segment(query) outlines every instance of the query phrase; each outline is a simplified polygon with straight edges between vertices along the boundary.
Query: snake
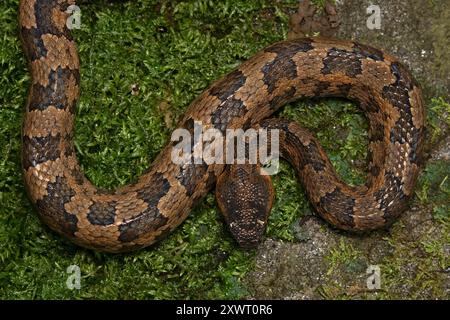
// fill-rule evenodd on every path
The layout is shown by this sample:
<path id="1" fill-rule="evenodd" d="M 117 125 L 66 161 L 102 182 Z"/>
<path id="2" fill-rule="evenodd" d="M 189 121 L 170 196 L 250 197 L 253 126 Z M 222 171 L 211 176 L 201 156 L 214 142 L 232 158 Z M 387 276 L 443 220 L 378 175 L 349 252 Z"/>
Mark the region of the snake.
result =
<path id="1" fill-rule="evenodd" d="M 196 122 L 201 122 L 203 126 L 219 130 L 259 128 L 279 130 L 280 155 L 294 167 L 315 212 L 333 227 L 351 232 L 365 232 L 388 226 L 408 207 L 420 169 L 425 127 L 425 108 L 420 86 L 405 66 L 394 57 L 381 50 L 355 41 L 315 37 L 276 42 L 260 51 L 204 90 L 186 109 L 176 126 L 192 132 Z M 132 182 L 112 190 L 98 188 L 86 178 L 78 162 L 74 145 L 74 127 L 77 104 L 80 98 L 80 63 L 75 41 L 67 24 L 69 6 L 75 5 L 75 0 L 21 0 L 19 7 L 20 34 L 31 76 L 22 129 L 22 168 L 25 186 L 31 202 L 41 221 L 52 230 L 82 247 L 105 252 L 124 252 L 146 247 L 165 237 L 186 219 L 197 203 L 215 187 L 217 202 L 233 235 L 242 247 L 253 247 L 258 244 L 268 222 L 267 217 L 273 203 L 274 190 L 268 176 L 263 176 L 255 165 L 209 163 L 176 163 L 170 158 L 176 147 L 175 141 L 168 142 L 147 170 Z M 317 139 L 309 132 L 293 121 L 269 117 L 286 104 L 301 99 L 324 98 L 345 98 L 358 104 L 368 120 L 368 162 L 367 177 L 364 184 L 353 186 L 346 183 L 337 173 Z"/>

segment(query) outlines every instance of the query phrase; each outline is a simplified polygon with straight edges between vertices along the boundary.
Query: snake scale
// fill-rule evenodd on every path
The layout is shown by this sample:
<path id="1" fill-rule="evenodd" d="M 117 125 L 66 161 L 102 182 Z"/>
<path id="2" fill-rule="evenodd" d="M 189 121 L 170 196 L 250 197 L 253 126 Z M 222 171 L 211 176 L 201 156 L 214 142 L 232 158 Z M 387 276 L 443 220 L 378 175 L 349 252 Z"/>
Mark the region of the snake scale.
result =
<path id="1" fill-rule="evenodd" d="M 194 121 L 201 121 L 203 125 L 219 129 L 260 127 L 280 129 L 280 152 L 294 167 L 316 212 L 332 225 L 344 230 L 359 231 L 372 230 L 389 224 L 404 211 L 417 179 L 423 142 L 425 114 L 421 90 L 407 69 L 393 57 L 375 48 L 355 42 L 332 39 L 306 38 L 276 43 L 259 52 L 236 69 L 214 83 L 190 104 L 179 123 L 178 128 L 192 129 Z M 76 45 L 66 24 L 68 6 L 75 4 L 75 0 L 20 0 L 20 33 L 32 77 L 22 130 L 22 163 L 24 179 L 30 198 L 43 222 L 56 232 L 87 248 L 110 252 L 121 252 L 148 246 L 167 234 L 185 220 L 195 204 L 217 184 L 217 200 L 238 243 L 254 245 L 264 230 L 272 200 L 273 191 L 266 178 L 255 178 L 251 168 L 201 164 L 174 164 L 170 157 L 174 144 L 168 143 L 147 171 L 134 182 L 114 190 L 99 190 L 84 176 L 77 161 L 73 143 L 75 114 L 80 88 L 80 65 Z M 368 175 L 366 183 L 360 186 L 349 186 L 337 175 L 324 151 L 312 135 L 295 123 L 284 120 L 267 118 L 283 105 L 299 98 L 342 97 L 358 102 L 365 113 L 369 122 Z"/>

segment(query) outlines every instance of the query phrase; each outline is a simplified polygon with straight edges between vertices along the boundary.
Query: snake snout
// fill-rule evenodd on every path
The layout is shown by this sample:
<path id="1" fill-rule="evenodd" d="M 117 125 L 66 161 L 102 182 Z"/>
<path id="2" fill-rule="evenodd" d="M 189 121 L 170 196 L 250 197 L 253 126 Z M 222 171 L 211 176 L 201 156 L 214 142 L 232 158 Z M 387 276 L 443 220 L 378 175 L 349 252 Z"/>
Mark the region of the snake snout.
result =
<path id="1" fill-rule="evenodd" d="M 264 221 L 259 220 L 255 220 L 250 222 L 236 221 L 229 223 L 230 231 L 237 242 L 241 248 L 246 249 L 253 249 L 257 247 L 262 240 L 266 225 Z"/>

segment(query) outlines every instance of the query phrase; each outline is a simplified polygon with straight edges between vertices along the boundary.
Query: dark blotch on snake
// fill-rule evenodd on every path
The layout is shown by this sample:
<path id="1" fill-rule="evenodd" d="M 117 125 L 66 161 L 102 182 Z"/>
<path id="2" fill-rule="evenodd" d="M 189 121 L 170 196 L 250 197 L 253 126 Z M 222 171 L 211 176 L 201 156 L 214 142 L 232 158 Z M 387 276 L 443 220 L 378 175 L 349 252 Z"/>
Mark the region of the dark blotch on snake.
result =
<path id="1" fill-rule="evenodd" d="M 27 136 L 23 136 L 22 149 L 23 147 L 22 158 L 22 164 L 24 169 L 26 170 L 39 164 L 49 161 L 53 161 L 60 157 L 60 151 L 59 147 L 60 143 L 60 136 L 59 134 L 55 136 L 50 135 L 43 137 L 36 137 L 30 138 Z"/>
<path id="2" fill-rule="evenodd" d="M 147 188 L 138 191 L 138 198 L 147 203 L 148 207 L 137 216 L 124 221 L 119 227 L 120 235 L 119 240 L 123 242 L 129 242 L 134 240 L 145 234 L 152 232 L 156 230 L 167 223 L 168 219 L 159 212 L 158 205 L 162 197 L 166 195 L 170 188 L 170 184 L 167 179 L 165 179 L 161 173 L 156 173 L 152 178 L 152 180 Z"/>
<path id="3" fill-rule="evenodd" d="M 94 225 L 99 225 L 103 226 L 110 225 L 114 223 L 115 215 L 115 211 L 116 201 L 110 202 L 98 202 L 93 204 L 89 207 L 89 211 L 87 215 L 88 220 Z"/>
<path id="4" fill-rule="evenodd" d="M 68 213 L 65 209 L 65 204 L 69 202 L 76 193 L 70 186 L 65 178 L 61 177 L 56 177 L 56 181 L 47 185 L 47 195 L 43 197 L 43 199 L 37 201 L 36 206 L 42 213 L 42 219 L 49 221 L 50 226 L 51 225 L 57 224 L 59 229 L 65 234 L 72 237 L 77 230 L 77 224 L 78 220 L 76 215 Z"/>
<path id="5" fill-rule="evenodd" d="M 338 219 L 341 225 L 351 228 L 355 226 L 355 224 L 352 216 L 353 214 L 353 209 L 355 204 L 355 200 L 343 193 L 339 187 L 336 187 L 332 192 L 328 193 L 320 199 L 318 206 L 327 212 L 334 214 L 336 219 Z"/>
<path id="6" fill-rule="evenodd" d="M 362 73 L 362 69 L 361 60 L 355 53 L 335 48 L 331 48 L 328 52 L 326 57 L 323 60 L 324 67 L 322 68 L 321 72 L 326 75 L 327 74 L 337 73 L 341 72 L 350 77 L 354 77 Z"/>
<path id="7" fill-rule="evenodd" d="M 79 71 L 59 67 L 55 70 L 50 70 L 48 77 L 49 83 L 45 87 L 37 83 L 32 85 L 31 93 L 32 95 L 29 107 L 29 111 L 38 110 L 44 110 L 50 106 L 53 106 L 59 109 L 67 109 L 73 114 L 77 101 L 74 101 L 71 105 L 67 105 L 66 90 L 67 90 L 66 86 L 70 81 L 72 75 L 76 83 L 79 83 Z"/>

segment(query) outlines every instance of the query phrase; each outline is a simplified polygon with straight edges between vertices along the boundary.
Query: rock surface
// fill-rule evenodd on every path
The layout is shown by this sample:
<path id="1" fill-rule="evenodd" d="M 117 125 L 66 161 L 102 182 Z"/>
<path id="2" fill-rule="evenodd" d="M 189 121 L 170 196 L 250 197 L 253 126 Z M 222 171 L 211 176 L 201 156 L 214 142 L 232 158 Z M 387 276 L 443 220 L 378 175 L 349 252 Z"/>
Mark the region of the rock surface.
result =
<path id="1" fill-rule="evenodd" d="M 450 298 L 449 225 L 436 218 L 438 204 L 415 200 L 410 208 L 391 228 L 364 235 L 352 235 L 332 229 L 318 217 L 311 217 L 305 221 L 300 220 L 294 227 L 298 242 L 290 243 L 268 239 L 258 249 L 255 269 L 244 279 L 249 291 L 248 298 L 261 299 L 386 298 L 417 298 L 421 299 Z M 427 103 L 435 96 L 449 97 L 450 83 L 450 56 L 447 51 L 450 46 L 450 1 L 406 0 L 381 0 L 376 2 L 381 10 L 381 29 L 370 30 L 366 24 L 369 14 L 365 13 L 372 1 L 365 0 L 338 0 L 337 10 L 341 20 L 337 37 L 354 39 L 382 48 L 407 64 L 423 87 Z M 450 139 L 448 133 L 441 143 L 431 151 L 429 162 L 449 167 Z M 366 283 L 372 273 L 370 266 L 380 267 L 381 287 L 373 289 Z M 448 208 L 448 197 L 442 208 Z M 443 176 L 441 185 L 447 183 Z M 427 285 L 427 281 L 432 281 L 433 285 Z"/>

